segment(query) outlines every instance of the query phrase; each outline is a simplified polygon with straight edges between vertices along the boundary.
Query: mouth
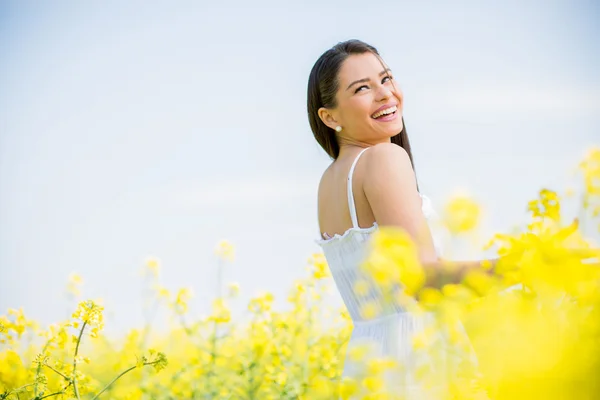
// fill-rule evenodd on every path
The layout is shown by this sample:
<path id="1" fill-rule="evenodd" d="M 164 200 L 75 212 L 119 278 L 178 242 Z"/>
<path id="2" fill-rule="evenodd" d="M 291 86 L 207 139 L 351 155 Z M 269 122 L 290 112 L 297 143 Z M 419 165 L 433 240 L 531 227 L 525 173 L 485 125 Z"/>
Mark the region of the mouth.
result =
<path id="1" fill-rule="evenodd" d="M 398 110 L 396 105 L 395 105 L 381 109 L 377 111 L 373 114 L 370 116 L 374 119 L 379 120 L 389 120 L 394 119 L 392 118 L 396 116 Z"/>

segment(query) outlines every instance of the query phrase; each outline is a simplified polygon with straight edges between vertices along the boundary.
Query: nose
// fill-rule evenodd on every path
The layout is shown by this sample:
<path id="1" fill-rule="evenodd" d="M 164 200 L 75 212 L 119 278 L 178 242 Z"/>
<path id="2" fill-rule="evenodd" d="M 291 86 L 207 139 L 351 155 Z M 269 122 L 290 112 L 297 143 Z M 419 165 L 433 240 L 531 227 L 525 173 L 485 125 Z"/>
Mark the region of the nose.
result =
<path id="1" fill-rule="evenodd" d="M 392 92 L 390 88 L 386 85 L 379 85 L 378 88 L 376 96 L 378 102 L 379 101 L 383 101 L 388 99 L 392 96 Z"/>

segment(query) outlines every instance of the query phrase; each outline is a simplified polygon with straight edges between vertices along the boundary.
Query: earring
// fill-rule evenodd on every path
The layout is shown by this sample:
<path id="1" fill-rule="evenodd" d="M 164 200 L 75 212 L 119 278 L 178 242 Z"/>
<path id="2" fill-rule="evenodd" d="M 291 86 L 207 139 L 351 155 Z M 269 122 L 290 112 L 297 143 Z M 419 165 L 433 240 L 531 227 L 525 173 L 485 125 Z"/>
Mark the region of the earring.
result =
<path id="1" fill-rule="evenodd" d="M 335 132 L 339 132 L 338 133 L 342 131 L 342 127 L 338 125 L 339 126 L 336 126 L 335 130 L 337 131 Z"/>

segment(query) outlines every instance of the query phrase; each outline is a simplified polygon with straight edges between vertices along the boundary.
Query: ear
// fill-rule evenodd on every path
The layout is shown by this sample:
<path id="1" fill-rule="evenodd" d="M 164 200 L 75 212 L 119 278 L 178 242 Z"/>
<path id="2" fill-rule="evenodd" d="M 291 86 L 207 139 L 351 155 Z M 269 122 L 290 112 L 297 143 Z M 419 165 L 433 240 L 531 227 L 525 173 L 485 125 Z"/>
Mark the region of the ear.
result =
<path id="1" fill-rule="evenodd" d="M 325 125 L 334 130 L 340 124 L 334 114 L 333 115 L 333 110 L 322 107 L 318 110 L 318 115 L 321 120 Z"/>

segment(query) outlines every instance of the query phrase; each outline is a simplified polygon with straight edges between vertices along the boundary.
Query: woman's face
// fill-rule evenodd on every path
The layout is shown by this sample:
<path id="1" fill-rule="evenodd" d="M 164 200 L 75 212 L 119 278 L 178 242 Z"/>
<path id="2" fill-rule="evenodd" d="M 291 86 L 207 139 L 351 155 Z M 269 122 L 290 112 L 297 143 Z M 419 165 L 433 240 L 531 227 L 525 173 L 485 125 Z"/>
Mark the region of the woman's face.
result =
<path id="1" fill-rule="evenodd" d="M 374 54 L 369 52 L 357 55 L 350 55 L 343 63 L 338 76 L 337 107 L 333 109 L 320 108 L 319 115 L 324 123 L 333 129 L 341 125 L 342 131 L 337 133 L 340 140 L 353 143 L 360 142 L 375 144 L 381 142 L 389 142 L 389 138 L 398 134 L 403 128 L 402 118 L 403 96 L 401 92 L 392 82 L 393 78 L 390 69 Z"/>

